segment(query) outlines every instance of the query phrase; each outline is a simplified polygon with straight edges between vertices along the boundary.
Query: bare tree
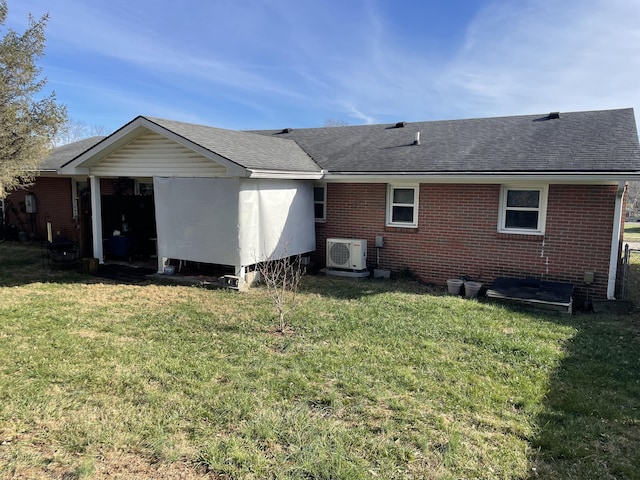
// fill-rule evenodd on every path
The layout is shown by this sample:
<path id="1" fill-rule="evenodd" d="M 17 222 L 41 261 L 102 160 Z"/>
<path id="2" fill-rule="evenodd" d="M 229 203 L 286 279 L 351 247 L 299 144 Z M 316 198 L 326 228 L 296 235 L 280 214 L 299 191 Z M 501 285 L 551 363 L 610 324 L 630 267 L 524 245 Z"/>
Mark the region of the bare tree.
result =
<path id="1" fill-rule="evenodd" d="M 348 122 L 344 121 L 345 120 L 331 119 L 332 118 L 325 120 L 323 127 L 338 127 L 349 126 Z"/>
<path id="2" fill-rule="evenodd" d="M 260 280 L 264 283 L 278 316 L 278 320 L 277 331 L 281 333 L 287 329 L 289 318 L 297 306 L 297 296 L 301 278 L 304 273 L 304 269 L 301 263 L 301 255 L 294 255 L 279 259 L 269 260 L 262 262 L 257 265 L 257 270 L 260 276 Z"/>
<path id="3" fill-rule="evenodd" d="M 98 125 L 89 126 L 81 121 L 71 119 L 65 123 L 55 140 L 57 146 L 69 144 L 93 136 L 105 136 L 107 131 L 106 127 Z"/>

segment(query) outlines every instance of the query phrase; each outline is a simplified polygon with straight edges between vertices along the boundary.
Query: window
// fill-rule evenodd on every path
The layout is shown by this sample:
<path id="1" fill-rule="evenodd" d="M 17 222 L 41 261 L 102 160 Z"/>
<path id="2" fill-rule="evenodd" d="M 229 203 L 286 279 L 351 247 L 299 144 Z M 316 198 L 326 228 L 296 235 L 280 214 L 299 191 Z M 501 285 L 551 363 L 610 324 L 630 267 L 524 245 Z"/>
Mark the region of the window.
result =
<path id="1" fill-rule="evenodd" d="M 387 193 L 387 226 L 413 227 L 417 227 L 418 197 L 418 186 L 399 186 L 389 185 Z"/>
<path id="2" fill-rule="evenodd" d="M 135 188 L 135 193 L 136 195 L 147 196 L 152 196 L 153 194 L 153 182 L 148 182 L 136 181 Z"/>
<path id="3" fill-rule="evenodd" d="M 500 200 L 499 231 L 515 233 L 530 234 L 540 234 L 544 233 L 546 214 L 547 194 L 548 186 L 502 186 Z"/>
<path id="4" fill-rule="evenodd" d="M 326 221 L 326 185 L 314 185 L 314 214 L 316 222 L 322 222 Z"/>

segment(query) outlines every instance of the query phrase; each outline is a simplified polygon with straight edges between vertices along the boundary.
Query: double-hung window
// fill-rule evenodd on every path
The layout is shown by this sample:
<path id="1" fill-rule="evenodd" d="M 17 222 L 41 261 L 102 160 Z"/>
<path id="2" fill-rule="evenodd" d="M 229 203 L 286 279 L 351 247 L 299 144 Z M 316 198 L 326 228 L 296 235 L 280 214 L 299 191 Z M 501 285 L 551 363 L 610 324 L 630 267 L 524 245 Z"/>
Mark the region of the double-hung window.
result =
<path id="1" fill-rule="evenodd" d="M 388 185 L 387 194 L 387 217 L 386 222 L 387 226 L 410 227 L 417 227 L 418 217 L 418 195 L 419 189 L 418 185 L 405 186 L 393 185 Z"/>
<path id="2" fill-rule="evenodd" d="M 319 184 L 314 186 L 314 214 L 316 222 L 326 222 L 326 184 Z"/>
<path id="3" fill-rule="evenodd" d="M 500 206 L 498 230 L 507 233 L 536 234 L 543 234 L 545 229 L 548 186 L 510 186 L 504 185 L 501 188 L 500 199 Z"/>

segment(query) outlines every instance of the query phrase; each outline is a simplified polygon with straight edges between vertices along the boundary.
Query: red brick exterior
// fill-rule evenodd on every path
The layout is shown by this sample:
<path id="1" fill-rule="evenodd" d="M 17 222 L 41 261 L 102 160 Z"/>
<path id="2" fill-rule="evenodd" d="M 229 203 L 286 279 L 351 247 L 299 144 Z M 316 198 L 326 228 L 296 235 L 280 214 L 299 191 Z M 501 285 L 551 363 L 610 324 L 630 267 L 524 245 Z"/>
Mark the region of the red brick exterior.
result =
<path id="1" fill-rule="evenodd" d="M 12 192 L 6 200 L 7 207 L 7 225 L 15 227 L 15 231 L 24 231 L 31 238 L 38 240 L 47 240 L 47 222 L 51 223 L 53 237 L 58 231 L 62 235 L 74 241 L 79 241 L 79 233 L 76 221 L 73 217 L 71 179 L 59 177 L 41 177 L 37 178 L 32 186 Z M 36 200 L 36 212 L 34 215 L 26 213 L 24 204 L 25 196 L 28 192 L 34 193 Z"/>
<path id="2" fill-rule="evenodd" d="M 380 267 L 396 271 L 409 268 L 424 282 L 445 285 L 447 279 L 464 275 L 487 284 L 498 276 L 533 277 L 576 284 L 576 301 L 584 299 L 587 293 L 583 280 L 585 272 L 595 272 L 595 281 L 587 290 L 591 299 L 606 299 L 616 190 L 617 186 L 549 185 L 545 236 L 504 234 L 497 232 L 500 186 L 479 184 L 421 184 L 419 192 L 418 228 L 385 227 L 386 184 L 362 184 L 328 183 L 327 189 L 326 223 L 316 223 L 317 249 L 314 260 L 321 265 L 325 265 L 326 238 L 363 238 L 368 240 L 368 263 L 370 267 L 376 264 L 375 236 L 384 235 L 384 247 L 380 251 Z"/>

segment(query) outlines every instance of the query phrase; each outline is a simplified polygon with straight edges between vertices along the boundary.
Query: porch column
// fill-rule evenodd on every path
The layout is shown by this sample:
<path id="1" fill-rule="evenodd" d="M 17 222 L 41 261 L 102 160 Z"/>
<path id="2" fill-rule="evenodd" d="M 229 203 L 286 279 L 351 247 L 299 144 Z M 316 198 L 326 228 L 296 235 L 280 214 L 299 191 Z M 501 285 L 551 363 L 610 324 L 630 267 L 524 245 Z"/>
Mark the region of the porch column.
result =
<path id="1" fill-rule="evenodd" d="M 90 176 L 91 207 L 92 209 L 92 224 L 93 246 L 93 254 L 95 258 L 97 258 L 100 264 L 104 264 L 102 223 L 101 204 L 100 177 Z"/>

